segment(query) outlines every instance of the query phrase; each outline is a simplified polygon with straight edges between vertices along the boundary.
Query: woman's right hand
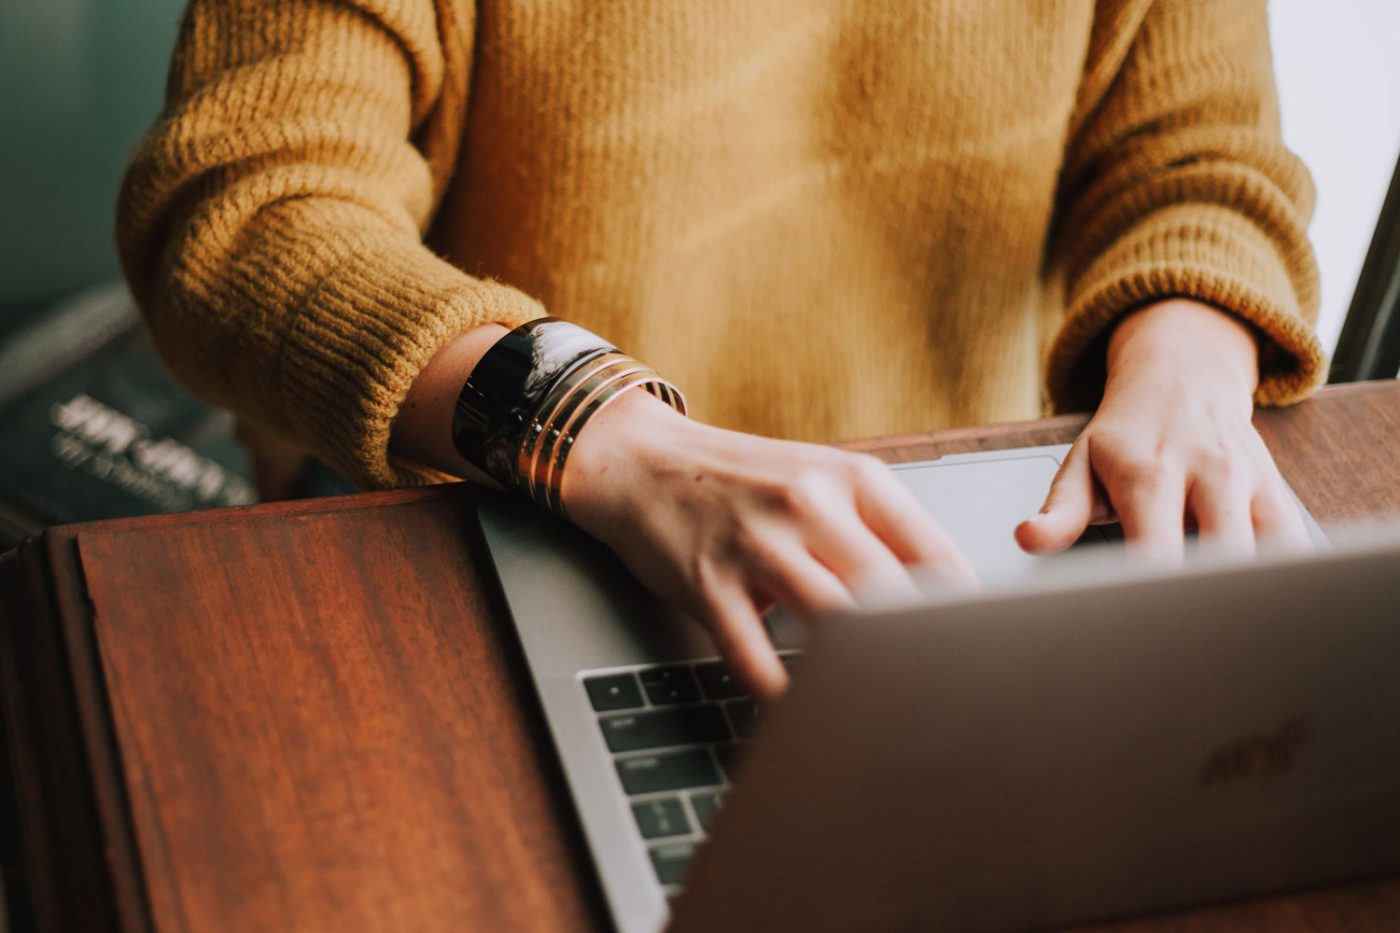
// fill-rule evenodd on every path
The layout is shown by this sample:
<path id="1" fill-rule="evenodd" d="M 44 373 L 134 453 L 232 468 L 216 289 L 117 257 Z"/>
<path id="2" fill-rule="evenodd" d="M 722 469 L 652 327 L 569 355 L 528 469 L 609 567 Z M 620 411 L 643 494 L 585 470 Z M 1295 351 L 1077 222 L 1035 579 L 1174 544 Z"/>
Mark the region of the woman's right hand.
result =
<path id="1" fill-rule="evenodd" d="M 855 605 L 855 594 L 870 591 L 906 593 L 916 591 L 907 567 L 926 564 L 951 580 L 972 581 L 972 566 L 908 491 L 878 459 L 825 446 L 769 439 L 715 428 L 685 419 L 643 391 L 630 390 L 592 419 L 577 438 L 563 481 L 562 496 L 569 519 L 612 549 L 647 588 L 705 624 L 737 679 L 762 699 L 774 698 L 787 687 L 786 673 L 767 637 L 760 615 L 777 602 L 802 619 Z"/>

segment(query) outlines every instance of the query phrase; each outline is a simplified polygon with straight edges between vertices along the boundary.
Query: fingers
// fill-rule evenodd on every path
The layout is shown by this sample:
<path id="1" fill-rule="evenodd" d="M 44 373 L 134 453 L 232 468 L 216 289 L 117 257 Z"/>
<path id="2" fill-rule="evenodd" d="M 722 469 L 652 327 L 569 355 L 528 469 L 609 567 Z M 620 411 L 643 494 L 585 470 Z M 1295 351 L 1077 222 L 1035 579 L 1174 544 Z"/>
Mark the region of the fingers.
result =
<path id="1" fill-rule="evenodd" d="M 856 607 L 857 603 L 851 592 L 838 576 L 803 547 L 794 543 L 784 547 L 774 548 L 756 561 L 753 571 L 764 591 L 801 618 L 810 619 L 824 614 L 848 610 Z"/>
<path id="2" fill-rule="evenodd" d="M 1258 542 L 1282 547 L 1311 549 L 1312 541 L 1299 506 L 1262 439 L 1257 433 L 1251 432 L 1251 447 L 1256 474 L 1259 478 L 1250 503 L 1250 519 Z"/>
<path id="3" fill-rule="evenodd" d="M 745 576 L 724 582 L 716 580 L 707 584 L 709 626 L 719 651 L 739 681 L 761 700 L 774 700 L 788 688 L 788 676 L 771 643 L 758 606 L 758 594 L 777 601 L 805 619 L 856 607 L 851 587 L 841 576 L 811 553 L 799 538 L 769 528 L 764 534 L 751 536 L 744 547 Z M 871 565 L 879 559 L 864 547 L 859 554 L 847 554 L 840 566 L 855 578 L 860 574 L 888 574 L 890 568 Z M 907 575 L 891 557 L 906 586 L 912 586 Z"/>
<path id="4" fill-rule="evenodd" d="M 1187 499 L 1188 508 L 1203 542 L 1237 555 L 1252 556 L 1260 542 L 1278 543 L 1284 546 L 1307 546 L 1310 541 L 1299 510 L 1262 440 L 1251 429 L 1233 454 L 1228 453 L 1199 457 L 1188 477 L 1190 488 Z"/>
<path id="5" fill-rule="evenodd" d="M 787 677 L 754 607 L 754 593 L 763 592 L 805 619 L 857 607 L 857 595 L 867 594 L 878 600 L 916 598 L 921 594 L 904 561 L 955 567 L 952 572 L 972 577 L 970 565 L 910 494 L 908 503 L 877 481 L 862 493 L 814 484 L 795 489 L 791 495 L 801 525 L 783 528 L 759 525 L 742 537 L 747 586 L 715 603 L 712 626 L 721 654 L 729 660 L 736 677 L 761 699 L 773 699 L 786 689 Z M 854 508 L 856 495 L 867 503 L 863 513 Z M 884 476 L 890 483 L 904 490 L 892 477 Z M 873 523 L 862 518 L 865 514 L 874 516 Z"/>
<path id="6" fill-rule="evenodd" d="M 1016 540 L 1023 549 L 1031 553 L 1052 553 L 1067 549 L 1081 537 L 1090 523 L 1106 511 L 1097 493 L 1088 450 L 1087 438 L 1081 438 L 1069 451 L 1055 477 L 1039 514 L 1021 523 L 1015 531 Z"/>
<path id="7" fill-rule="evenodd" d="M 971 567 L 910 493 L 876 460 L 826 450 L 798 449 L 808 462 L 779 481 L 750 485 L 750 473 L 716 474 L 732 490 L 723 498 L 707 499 L 709 487 L 689 484 L 683 492 L 699 494 L 706 507 L 695 512 L 702 523 L 713 514 L 721 545 L 699 565 L 685 587 L 696 615 L 707 624 L 736 677 L 760 698 L 774 698 L 786 688 L 787 676 L 768 639 L 758 608 L 775 600 L 805 619 L 853 608 L 867 595 L 879 603 L 917 598 L 920 594 L 907 565 L 920 562 L 942 567 L 950 577 L 972 579 Z M 640 553 L 633 562 L 643 566 L 652 555 Z"/>
<path id="8" fill-rule="evenodd" d="M 750 595 L 738 584 L 714 586 L 708 590 L 708 628 L 714 639 L 718 650 L 736 679 L 760 700 L 771 701 L 781 696 L 789 686 L 787 673 L 769 639 L 766 629 Z"/>
<path id="9" fill-rule="evenodd" d="M 1128 547 L 1150 559 L 1179 563 L 1184 554 L 1185 473 L 1161 464 L 1118 465 L 1117 470 L 1105 478 L 1104 485 L 1110 501 L 1121 522 Z"/>
<path id="10" fill-rule="evenodd" d="M 1255 495 L 1251 509 L 1251 517 L 1255 531 L 1260 541 L 1290 547 L 1311 547 L 1311 540 L 1296 502 L 1284 486 L 1281 477 L 1274 482 L 1268 483 Z"/>
<path id="11" fill-rule="evenodd" d="M 946 581 L 975 584 L 977 578 L 971 563 L 927 512 L 911 491 L 896 479 L 882 463 L 861 458 L 856 485 L 856 499 L 859 515 L 869 529 L 902 563 L 930 568 Z"/>
<path id="12" fill-rule="evenodd" d="M 1233 454 L 1210 453 L 1178 460 L 1164 456 L 1153 462 L 1109 447 L 1095 464 L 1086 436 L 1071 450 L 1053 484 L 1041 514 L 1018 527 L 1017 538 L 1022 547 L 1035 553 L 1060 550 L 1076 541 L 1087 525 L 1116 512 L 1131 547 L 1152 557 L 1179 560 L 1183 554 L 1185 521 L 1190 515 L 1203 540 L 1234 554 L 1254 554 L 1257 539 L 1277 539 L 1287 545 L 1307 544 L 1308 538 L 1302 518 L 1265 450 L 1261 457 L 1246 449 Z"/>
<path id="13" fill-rule="evenodd" d="M 1192 486 L 1187 504 L 1195 518 L 1197 529 L 1203 542 L 1208 542 L 1230 554 L 1251 555 L 1255 552 L 1255 528 L 1251 513 L 1252 485 L 1245 477 L 1223 476 L 1218 475 L 1198 478 Z"/>
<path id="14" fill-rule="evenodd" d="M 908 569 L 878 537 L 853 514 L 848 517 L 838 514 L 826 525 L 813 528 L 808 543 L 814 558 L 840 579 L 848 591 L 857 597 L 868 595 L 877 599 L 916 599 L 921 594 Z"/>
<path id="15" fill-rule="evenodd" d="M 936 564 L 951 564 L 958 569 L 951 572 L 970 575 L 970 568 L 913 497 L 877 460 L 843 455 L 819 470 L 812 470 L 793 478 L 782 494 L 782 515 L 778 523 L 791 531 L 807 551 L 840 580 L 847 590 L 858 597 L 869 593 L 882 601 L 891 597 L 897 600 L 918 597 L 919 591 L 906 564 L 925 558 Z"/>

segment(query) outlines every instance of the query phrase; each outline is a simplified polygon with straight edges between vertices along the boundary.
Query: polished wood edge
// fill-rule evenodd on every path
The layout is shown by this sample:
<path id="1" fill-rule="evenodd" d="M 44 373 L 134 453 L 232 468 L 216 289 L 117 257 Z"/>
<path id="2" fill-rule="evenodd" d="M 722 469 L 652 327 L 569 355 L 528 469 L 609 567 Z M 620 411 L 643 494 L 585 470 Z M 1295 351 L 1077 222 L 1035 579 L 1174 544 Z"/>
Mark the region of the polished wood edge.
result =
<path id="1" fill-rule="evenodd" d="M 1296 404 L 1306 404 L 1311 401 L 1377 394 L 1395 393 L 1400 390 L 1400 378 L 1385 378 L 1341 384 L 1334 384 L 1322 386 L 1311 396 Z M 1286 411 L 1297 406 L 1291 404 L 1258 409 L 1262 411 Z"/>
<path id="2" fill-rule="evenodd" d="M 473 495 L 480 487 L 466 481 L 296 500 L 291 500 L 167 514 L 137 516 L 57 526 L 46 531 L 45 535 L 61 532 L 73 539 L 86 530 L 100 528 L 105 531 L 124 531 L 130 529 L 168 529 L 215 523 L 230 527 L 241 522 L 345 512 L 439 499 L 450 501 Z"/>
<path id="3" fill-rule="evenodd" d="M 295 500 L 289 500 L 174 513 L 136 516 L 88 521 L 50 527 L 28 538 L 13 550 L 18 551 L 24 546 L 57 535 L 72 540 L 88 529 L 111 531 L 169 529 L 213 523 L 235 525 L 240 522 L 344 512 L 438 499 L 450 501 L 472 496 L 480 487 L 462 480 L 458 482 Z"/>
<path id="4" fill-rule="evenodd" d="M 56 579 L 68 580 L 71 585 L 55 587 L 53 594 L 72 675 L 73 696 L 90 774 L 90 782 L 100 826 L 111 885 L 112 905 L 121 930 L 136 933 L 154 928 L 126 784 L 93 623 L 93 605 L 88 596 L 76 535 L 69 530 L 44 536 L 49 565 Z"/>
<path id="5" fill-rule="evenodd" d="M 1050 444 L 1068 442 L 1059 438 L 1076 435 L 1089 420 L 1090 415 L 1074 413 L 1027 421 L 944 429 L 930 432 L 862 438 L 841 442 L 839 446 L 856 451 L 880 451 L 931 448 L 947 453 L 1008 449 L 1038 443 Z M 1025 437 L 1039 437 L 1045 440 L 1027 443 Z"/>
<path id="6" fill-rule="evenodd" d="M 1008 449 L 1039 444 L 1066 443 L 1084 427 L 1091 417 L 1091 413 L 1068 413 L 1034 420 L 945 429 L 928 432 L 853 439 L 838 445 L 856 451 L 876 452 L 898 460 L 903 452 L 926 457 L 952 453 Z M 1400 379 L 1379 379 L 1368 381 L 1321 387 L 1312 397 L 1297 404 L 1305 405 L 1315 400 L 1326 402 L 1338 398 L 1400 392 Z M 1286 411 L 1295 406 L 1256 408 L 1256 416 L 1270 417 L 1272 413 Z"/>
<path id="7" fill-rule="evenodd" d="M 101 829 L 78 709 L 73 697 L 74 678 L 52 598 L 59 585 L 48 561 L 43 537 L 22 544 L 6 564 L 4 613 L 0 621 L 0 659 L 3 663 L 4 717 L 14 778 L 15 818 L 20 837 L 12 851 L 15 861 L 4 866 L 11 891 L 11 921 L 15 929 L 107 931 L 121 929 L 115 908 L 106 840 Z"/>

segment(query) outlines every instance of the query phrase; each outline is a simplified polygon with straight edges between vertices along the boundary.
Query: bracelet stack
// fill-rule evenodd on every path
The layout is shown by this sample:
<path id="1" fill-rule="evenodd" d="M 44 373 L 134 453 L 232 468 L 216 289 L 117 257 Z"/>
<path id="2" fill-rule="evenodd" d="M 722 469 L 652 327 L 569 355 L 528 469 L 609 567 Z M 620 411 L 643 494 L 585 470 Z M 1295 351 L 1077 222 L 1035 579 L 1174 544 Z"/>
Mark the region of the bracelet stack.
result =
<path id="1" fill-rule="evenodd" d="M 569 453 L 586 423 L 629 388 L 642 387 L 683 415 L 687 407 L 680 391 L 657 373 L 581 327 L 551 318 L 542 318 L 517 327 L 488 350 L 469 377 L 457 401 L 453 424 L 453 444 L 465 459 L 508 488 L 515 488 L 542 506 L 563 517 L 562 482 Z"/>

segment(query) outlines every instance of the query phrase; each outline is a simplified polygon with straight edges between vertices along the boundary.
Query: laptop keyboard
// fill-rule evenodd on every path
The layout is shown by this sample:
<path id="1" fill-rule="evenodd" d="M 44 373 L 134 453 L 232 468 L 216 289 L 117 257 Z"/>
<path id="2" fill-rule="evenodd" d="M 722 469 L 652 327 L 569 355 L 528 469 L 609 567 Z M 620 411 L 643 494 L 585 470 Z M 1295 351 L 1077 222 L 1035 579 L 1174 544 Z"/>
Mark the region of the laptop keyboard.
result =
<path id="1" fill-rule="evenodd" d="M 627 797 L 638 838 L 647 850 L 657 880 L 670 900 L 676 896 L 698 846 L 706 839 L 727 792 L 738 760 L 759 726 L 759 710 L 754 700 L 743 693 L 720 661 L 710 660 L 583 673 L 582 682 L 598 723 L 600 737 L 612 759 L 620 792 Z M 1079 543 L 1123 540 L 1120 526 L 1091 526 Z M 790 671 L 800 659 L 800 651 L 782 651 L 778 654 Z"/>
<path id="2" fill-rule="evenodd" d="M 670 898 L 676 895 L 698 845 L 708 836 L 747 740 L 754 736 L 759 724 L 758 705 L 740 689 L 720 661 L 649 666 L 628 671 L 584 676 L 583 684 L 596 715 L 601 737 L 612 757 L 621 792 L 627 796 L 638 836 L 647 848 L 657 880 Z M 799 659 L 799 652 L 780 652 L 781 660 L 791 669 Z"/>

